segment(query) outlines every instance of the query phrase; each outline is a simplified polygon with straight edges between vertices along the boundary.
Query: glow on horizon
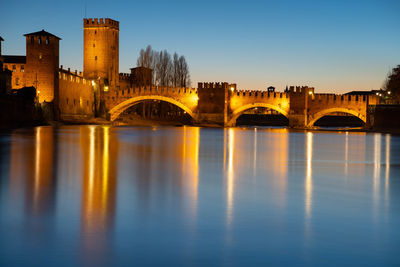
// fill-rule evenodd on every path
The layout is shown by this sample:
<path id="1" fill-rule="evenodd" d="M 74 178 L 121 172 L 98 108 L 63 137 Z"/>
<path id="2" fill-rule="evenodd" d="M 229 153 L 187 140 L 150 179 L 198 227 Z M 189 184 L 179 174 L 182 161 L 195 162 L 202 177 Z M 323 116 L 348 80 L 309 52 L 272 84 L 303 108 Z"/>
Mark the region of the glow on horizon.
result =
<path id="1" fill-rule="evenodd" d="M 120 21 L 120 72 L 129 72 L 129 68 L 136 66 L 136 60 L 140 49 L 150 44 L 157 50 L 166 49 L 171 53 L 176 52 L 185 56 L 190 66 L 193 88 L 201 81 L 226 81 L 238 84 L 238 89 L 264 89 L 271 85 L 281 91 L 288 85 L 308 85 L 316 88 L 316 92 L 334 92 L 341 93 L 352 90 L 368 90 L 380 88 L 389 70 L 400 63 L 399 35 L 400 18 L 397 13 L 400 8 L 400 2 L 391 0 L 381 1 L 376 0 L 354 1 L 339 0 L 330 2 L 313 0 L 303 1 L 288 0 L 284 1 L 150 1 L 142 2 L 75 0 L 55 4 L 49 0 L 30 1 L 22 0 L 17 2 L 9 1 L 2 6 L 4 15 L 0 17 L 1 30 L 0 34 L 3 38 L 3 54 L 25 55 L 25 42 L 23 34 L 44 29 L 62 38 L 60 45 L 60 64 L 68 68 L 82 70 L 83 40 L 82 19 L 85 15 L 85 1 L 87 8 L 87 17 L 109 17 Z"/>

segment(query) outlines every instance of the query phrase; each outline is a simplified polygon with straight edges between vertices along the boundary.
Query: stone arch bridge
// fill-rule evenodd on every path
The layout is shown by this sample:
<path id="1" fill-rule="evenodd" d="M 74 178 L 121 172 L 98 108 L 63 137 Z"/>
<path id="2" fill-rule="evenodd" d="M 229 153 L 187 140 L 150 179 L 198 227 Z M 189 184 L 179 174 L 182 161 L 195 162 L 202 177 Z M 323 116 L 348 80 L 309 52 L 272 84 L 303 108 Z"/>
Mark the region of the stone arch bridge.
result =
<path id="1" fill-rule="evenodd" d="M 289 126 L 294 127 L 312 127 L 317 120 L 325 115 L 339 112 L 353 115 L 367 123 L 367 106 L 377 104 L 377 96 L 366 96 L 323 94 L 316 94 L 312 87 L 290 87 L 289 92 L 275 92 L 236 90 L 236 85 L 231 85 L 227 83 L 199 83 L 197 89 L 191 88 L 150 87 L 130 88 L 113 92 L 104 93 L 102 97 L 107 111 L 107 118 L 111 121 L 116 120 L 121 113 L 130 107 L 145 100 L 158 100 L 168 102 L 179 107 L 192 117 L 195 123 L 207 125 L 235 126 L 237 118 L 247 110 L 258 107 L 270 108 L 282 114 L 289 119 Z"/>

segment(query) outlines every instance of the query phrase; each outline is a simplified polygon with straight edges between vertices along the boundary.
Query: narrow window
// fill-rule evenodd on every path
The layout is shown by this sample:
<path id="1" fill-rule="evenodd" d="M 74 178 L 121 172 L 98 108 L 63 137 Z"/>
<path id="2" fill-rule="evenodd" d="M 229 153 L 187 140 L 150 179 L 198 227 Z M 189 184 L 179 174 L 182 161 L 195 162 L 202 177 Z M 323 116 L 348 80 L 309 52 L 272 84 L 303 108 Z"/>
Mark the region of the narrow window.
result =
<path id="1" fill-rule="evenodd" d="M 24 65 L 21 65 L 21 72 L 24 72 Z"/>
<path id="2" fill-rule="evenodd" d="M 18 87 L 19 83 L 19 78 L 16 78 L 16 84 Z"/>
<path id="3" fill-rule="evenodd" d="M 46 39 L 46 45 L 49 45 L 50 43 L 50 41 L 48 37 Z"/>
<path id="4" fill-rule="evenodd" d="M 12 71 L 15 72 L 16 70 L 16 65 L 12 65 Z"/>
<path id="5" fill-rule="evenodd" d="M 38 44 L 41 45 L 41 37 L 39 37 L 38 40 Z"/>
<path id="6" fill-rule="evenodd" d="M 95 34 L 97 34 L 97 31 L 95 29 Z"/>
<path id="7" fill-rule="evenodd" d="M 95 43 L 93 43 L 93 47 L 95 47 Z"/>
<path id="8" fill-rule="evenodd" d="M 97 56 L 95 56 L 95 60 L 97 61 Z"/>
<path id="9" fill-rule="evenodd" d="M 67 105 L 68 105 L 69 99 L 67 97 L 66 100 Z"/>
<path id="10" fill-rule="evenodd" d="M 34 44 L 34 38 L 35 37 L 31 36 L 31 44 Z"/>
<path id="11" fill-rule="evenodd" d="M 42 54 L 40 52 L 39 56 L 39 60 L 43 59 L 42 58 Z"/>
<path id="12" fill-rule="evenodd" d="M 76 103 L 76 100 L 74 99 L 73 104 L 75 107 Z"/>

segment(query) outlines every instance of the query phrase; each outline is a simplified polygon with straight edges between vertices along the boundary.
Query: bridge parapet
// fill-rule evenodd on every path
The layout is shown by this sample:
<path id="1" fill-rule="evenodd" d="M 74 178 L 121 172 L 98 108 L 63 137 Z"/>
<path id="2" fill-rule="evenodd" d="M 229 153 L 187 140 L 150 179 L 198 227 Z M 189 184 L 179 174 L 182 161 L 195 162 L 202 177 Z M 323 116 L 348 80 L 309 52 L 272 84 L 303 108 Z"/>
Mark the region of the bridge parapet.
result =
<path id="1" fill-rule="evenodd" d="M 370 103 L 376 103 L 376 95 L 348 95 L 326 94 L 316 94 L 314 95 L 310 95 L 306 97 L 307 109 L 307 116 L 305 126 L 310 127 L 320 118 L 326 115 L 335 113 L 340 112 L 351 114 L 359 118 L 364 122 L 368 121 L 367 120 L 367 108 Z"/>
<path id="2" fill-rule="evenodd" d="M 237 90 L 233 92 L 231 98 L 235 97 L 239 97 L 246 98 L 246 97 L 251 98 L 289 98 L 289 94 L 288 93 L 280 92 L 271 92 L 256 90 Z"/>
<path id="3" fill-rule="evenodd" d="M 105 105 L 110 117 L 110 120 L 114 120 L 125 110 L 131 106 L 146 100 L 158 100 L 171 103 L 181 108 L 195 119 L 196 115 L 196 111 L 198 102 L 198 94 L 196 88 L 172 87 L 148 86 L 138 87 L 128 88 L 113 92 L 111 92 L 105 96 Z"/>

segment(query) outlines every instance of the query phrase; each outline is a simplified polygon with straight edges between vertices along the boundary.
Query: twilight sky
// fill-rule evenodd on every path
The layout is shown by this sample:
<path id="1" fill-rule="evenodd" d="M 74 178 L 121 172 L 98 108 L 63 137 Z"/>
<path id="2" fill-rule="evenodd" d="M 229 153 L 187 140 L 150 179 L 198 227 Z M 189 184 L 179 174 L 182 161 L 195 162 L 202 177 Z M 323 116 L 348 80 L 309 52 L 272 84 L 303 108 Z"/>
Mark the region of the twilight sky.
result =
<path id="1" fill-rule="evenodd" d="M 120 72 L 129 72 L 129 68 L 136 66 L 136 60 L 140 49 L 151 44 L 155 50 L 167 49 L 171 53 L 176 52 L 185 55 L 190 67 L 192 86 L 197 87 L 198 81 L 226 81 L 238 84 L 239 89 L 264 89 L 272 84 L 280 91 L 287 85 L 305 85 L 314 86 L 317 92 L 332 92 L 341 93 L 352 90 L 368 90 L 380 88 L 389 70 L 400 63 L 400 0 L 333 0 L 307 0 L 222 1 L 216 0 L 123 1 L 83 0 L 57 1 L 44 0 L 21 0 L 17 1 L 1 1 L 0 34 L 3 38 L 3 54 L 25 55 L 25 41 L 23 34 L 44 29 L 62 38 L 60 46 L 60 63 L 66 68 L 83 70 L 83 37 L 82 20 L 85 15 L 85 2 L 87 17 L 107 17 L 120 21 Z"/>

